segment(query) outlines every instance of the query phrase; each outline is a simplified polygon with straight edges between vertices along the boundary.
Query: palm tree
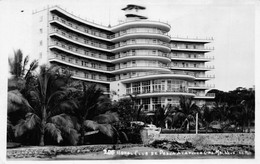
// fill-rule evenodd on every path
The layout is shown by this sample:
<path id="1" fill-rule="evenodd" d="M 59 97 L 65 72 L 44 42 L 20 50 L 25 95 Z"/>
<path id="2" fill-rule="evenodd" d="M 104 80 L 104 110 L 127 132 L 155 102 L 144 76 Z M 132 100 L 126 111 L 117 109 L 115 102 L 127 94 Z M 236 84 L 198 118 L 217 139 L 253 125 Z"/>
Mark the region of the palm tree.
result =
<path id="1" fill-rule="evenodd" d="M 32 72 L 36 70 L 38 66 L 38 62 L 37 60 L 33 60 L 30 65 L 28 70 L 26 68 L 29 62 L 29 56 L 26 56 L 23 60 L 23 54 L 21 50 L 19 49 L 16 51 L 14 51 L 14 58 L 9 58 L 8 60 L 9 62 L 10 72 L 13 77 L 8 81 L 8 86 L 9 90 L 16 89 L 23 90 L 27 84 L 28 84 L 30 79 L 32 76 Z"/>
<path id="2" fill-rule="evenodd" d="M 49 68 L 45 66 L 41 66 L 39 75 L 37 77 L 37 86 L 30 90 L 30 98 L 33 108 L 26 114 L 25 119 L 21 119 L 16 126 L 15 135 L 17 136 L 21 136 L 28 132 L 35 130 L 40 133 L 40 140 L 39 145 L 42 146 L 46 144 L 44 139 L 45 135 L 49 134 L 55 139 L 57 143 L 60 143 L 63 139 L 67 139 L 71 144 L 76 145 L 77 141 L 77 131 L 73 128 L 75 128 L 72 120 L 66 113 L 70 111 L 65 111 L 77 106 L 75 103 L 69 96 L 73 88 L 65 88 L 71 75 L 63 74 L 61 73 L 59 67 L 53 66 Z"/>
<path id="3" fill-rule="evenodd" d="M 109 112 L 100 115 L 100 108 L 104 108 L 105 104 L 106 104 L 108 108 L 110 102 L 104 97 L 103 90 L 99 88 L 98 89 L 96 84 L 91 84 L 87 87 L 83 81 L 82 84 L 83 89 L 79 92 L 77 100 L 78 108 L 75 109 L 75 114 L 77 118 L 80 125 L 80 144 L 84 144 L 84 140 L 87 128 L 88 129 L 93 130 L 97 132 L 100 132 L 110 137 L 112 137 L 114 133 L 113 132 L 113 128 L 110 124 L 119 121 L 118 116 L 114 113 Z"/>
<path id="4" fill-rule="evenodd" d="M 195 122 L 195 115 L 198 111 L 198 107 L 193 101 L 192 103 L 192 99 L 184 96 L 180 96 L 180 110 L 178 110 L 175 116 L 177 117 L 179 116 L 183 117 L 184 115 L 184 121 L 182 123 L 181 128 L 183 128 L 187 130 L 188 131 L 190 130 L 191 122 Z M 186 128 L 184 127 L 186 124 Z"/>
<path id="5" fill-rule="evenodd" d="M 213 109 L 210 109 L 207 105 L 203 105 L 200 109 L 200 113 L 198 114 L 202 117 L 200 117 L 202 122 L 205 124 L 206 128 L 206 134 L 208 131 L 209 125 L 213 120 L 213 116 L 214 112 L 213 114 Z"/>

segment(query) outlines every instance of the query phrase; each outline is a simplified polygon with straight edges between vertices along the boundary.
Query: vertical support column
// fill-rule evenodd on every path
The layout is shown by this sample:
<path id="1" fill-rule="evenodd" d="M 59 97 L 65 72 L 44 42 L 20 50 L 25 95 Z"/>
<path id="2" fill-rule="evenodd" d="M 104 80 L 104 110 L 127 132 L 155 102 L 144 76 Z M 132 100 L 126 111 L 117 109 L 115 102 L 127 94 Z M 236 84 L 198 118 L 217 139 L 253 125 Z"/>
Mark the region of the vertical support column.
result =
<path id="1" fill-rule="evenodd" d="M 149 109 L 151 112 L 152 108 L 152 98 L 150 96 L 149 100 L 150 98 L 150 109 Z"/>
<path id="2" fill-rule="evenodd" d="M 198 134 L 198 113 L 196 113 L 196 134 Z"/>

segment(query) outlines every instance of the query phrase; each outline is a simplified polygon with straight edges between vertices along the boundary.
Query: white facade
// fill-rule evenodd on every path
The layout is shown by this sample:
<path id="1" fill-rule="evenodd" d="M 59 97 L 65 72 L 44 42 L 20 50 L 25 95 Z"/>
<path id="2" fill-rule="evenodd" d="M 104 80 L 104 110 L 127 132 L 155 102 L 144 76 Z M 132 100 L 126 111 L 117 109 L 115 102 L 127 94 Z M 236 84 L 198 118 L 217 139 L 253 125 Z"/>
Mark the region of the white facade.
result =
<path id="1" fill-rule="evenodd" d="M 205 91 L 211 88 L 205 82 L 213 77 L 206 75 L 206 71 L 213 69 L 213 67 L 206 67 L 204 63 L 212 61 L 212 58 L 204 55 L 212 50 L 204 45 L 212 40 L 171 38 L 168 34 L 170 30 L 170 25 L 162 22 L 148 20 L 142 14 L 145 7 L 134 5 L 129 5 L 122 10 L 126 10 L 126 22 L 120 24 L 112 27 L 101 26 L 81 19 L 56 6 L 51 8 L 34 13 L 34 42 L 35 54 L 39 54 L 41 63 L 46 63 L 57 64 L 70 70 L 73 74 L 73 78 L 84 81 L 97 83 L 106 91 L 110 91 L 113 100 L 117 100 L 121 98 L 127 97 L 131 94 L 137 96 L 137 104 L 144 104 L 144 110 L 150 111 L 155 109 L 156 104 L 163 105 L 171 104 L 175 106 L 178 105 L 180 94 L 194 98 L 198 105 L 204 104 L 206 99 L 212 99 L 215 95 L 206 95 Z"/>

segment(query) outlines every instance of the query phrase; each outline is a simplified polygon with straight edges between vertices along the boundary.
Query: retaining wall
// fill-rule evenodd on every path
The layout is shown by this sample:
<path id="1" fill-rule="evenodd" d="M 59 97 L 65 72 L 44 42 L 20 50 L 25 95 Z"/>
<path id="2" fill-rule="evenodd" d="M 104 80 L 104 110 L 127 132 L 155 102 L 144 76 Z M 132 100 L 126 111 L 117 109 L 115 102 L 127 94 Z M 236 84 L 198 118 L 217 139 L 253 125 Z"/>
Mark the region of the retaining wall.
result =
<path id="1" fill-rule="evenodd" d="M 164 140 L 175 141 L 183 143 L 187 141 L 192 143 L 195 144 L 200 144 L 219 145 L 217 144 L 226 145 L 250 145 L 254 146 L 255 144 L 255 133 L 218 133 L 198 134 L 161 134 L 157 132 L 153 132 L 150 130 L 143 130 L 141 133 L 142 139 L 144 144 L 146 144 L 150 143 L 155 140 Z"/>

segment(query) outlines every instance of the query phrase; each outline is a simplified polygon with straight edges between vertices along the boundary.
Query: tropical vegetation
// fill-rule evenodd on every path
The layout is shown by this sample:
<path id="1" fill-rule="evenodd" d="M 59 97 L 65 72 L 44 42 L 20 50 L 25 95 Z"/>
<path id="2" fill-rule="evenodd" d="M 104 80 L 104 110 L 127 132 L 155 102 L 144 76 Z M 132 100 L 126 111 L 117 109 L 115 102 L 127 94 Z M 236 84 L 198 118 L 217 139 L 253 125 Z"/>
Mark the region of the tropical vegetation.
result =
<path id="1" fill-rule="evenodd" d="M 146 113 L 142 111 L 143 105 L 137 103 L 136 95 L 129 95 L 129 97 L 112 102 L 108 95 L 104 93 L 102 89 L 95 84 L 72 80 L 70 71 L 54 65 L 50 66 L 45 65 L 39 66 L 37 60 L 32 61 L 28 67 L 29 59 L 27 55 L 24 59 L 21 49 L 14 52 L 14 57 L 9 59 L 10 72 L 11 76 L 8 80 L 7 139 L 8 142 L 17 142 L 26 145 L 78 145 L 89 144 L 112 143 L 127 143 L 125 142 L 137 143 L 141 143 L 140 131 L 143 127 L 140 122 L 147 124 L 153 124 L 164 129 L 173 129 L 177 132 L 190 132 L 195 129 L 195 125 L 196 115 L 198 115 L 199 128 L 203 129 L 207 132 L 211 130 L 221 132 L 231 130 L 235 131 L 250 132 L 252 126 L 254 126 L 255 104 L 255 93 L 253 89 L 239 88 L 229 92 L 225 92 L 217 90 L 209 91 L 216 94 L 214 105 L 206 105 L 199 107 L 194 103 L 190 97 L 180 96 L 179 106 L 173 106 L 169 104 L 165 106 L 157 105 L 154 112 Z"/>

